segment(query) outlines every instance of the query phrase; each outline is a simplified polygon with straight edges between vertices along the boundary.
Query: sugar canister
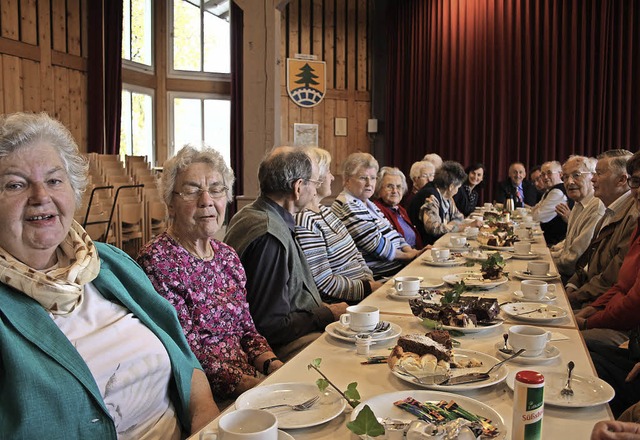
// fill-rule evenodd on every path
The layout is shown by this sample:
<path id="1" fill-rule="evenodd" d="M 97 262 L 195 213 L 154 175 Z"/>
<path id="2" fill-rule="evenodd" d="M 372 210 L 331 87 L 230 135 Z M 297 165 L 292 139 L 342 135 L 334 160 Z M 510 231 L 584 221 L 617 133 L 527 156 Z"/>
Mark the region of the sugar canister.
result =
<path id="1" fill-rule="evenodd" d="M 511 436 L 513 440 L 542 440 L 542 429 L 544 405 L 544 376 L 538 372 L 524 370 L 526 371 L 520 371 L 516 374 L 514 384 L 514 394 L 513 417 Z"/>

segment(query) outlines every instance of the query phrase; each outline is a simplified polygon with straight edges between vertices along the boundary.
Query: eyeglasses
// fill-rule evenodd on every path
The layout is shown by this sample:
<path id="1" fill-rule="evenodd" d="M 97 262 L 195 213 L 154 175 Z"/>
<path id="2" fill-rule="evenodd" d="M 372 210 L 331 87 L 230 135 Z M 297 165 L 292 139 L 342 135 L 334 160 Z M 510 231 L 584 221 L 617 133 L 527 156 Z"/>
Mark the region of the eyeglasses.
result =
<path id="1" fill-rule="evenodd" d="M 375 176 L 358 176 L 357 178 L 360 182 L 364 183 L 369 182 L 373 182 L 377 181 L 377 177 Z"/>
<path id="2" fill-rule="evenodd" d="M 632 176 L 627 179 L 627 183 L 630 188 L 635 189 L 639 188 L 640 186 L 640 177 L 638 177 Z"/>
<path id="3" fill-rule="evenodd" d="M 398 190 L 396 191 L 402 192 L 402 186 L 401 184 L 397 185 L 392 184 L 388 184 L 384 186 L 385 189 L 389 191 Z"/>
<path id="4" fill-rule="evenodd" d="M 174 191 L 173 193 L 181 197 L 183 200 L 191 202 L 198 200 L 203 193 L 208 193 L 210 197 L 214 199 L 219 199 L 227 196 L 228 187 L 220 184 L 216 184 L 209 187 L 210 188 L 205 189 L 198 187 L 189 187 L 185 189 L 181 192 Z"/>
<path id="5" fill-rule="evenodd" d="M 565 182 L 570 178 L 571 178 L 575 181 L 581 180 L 584 175 L 588 174 L 592 174 L 592 172 L 573 172 L 575 173 L 567 174 L 563 174 L 562 177 L 563 182 Z"/>
<path id="6" fill-rule="evenodd" d="M 550 176 L 554 174 L 559 173 L 559 171 L 555 171 L 549 170 L 550 171 L 545 171 L 541 172 L 541 176 L 542 175 Z"/>
<path id="7" fill-rule="evenodd" d="M 307 179 L 304 181 L 309 182 L 315 184 L 316 187 L 320 187 L 324 182 L 324 180 L 319 180 Z"/>

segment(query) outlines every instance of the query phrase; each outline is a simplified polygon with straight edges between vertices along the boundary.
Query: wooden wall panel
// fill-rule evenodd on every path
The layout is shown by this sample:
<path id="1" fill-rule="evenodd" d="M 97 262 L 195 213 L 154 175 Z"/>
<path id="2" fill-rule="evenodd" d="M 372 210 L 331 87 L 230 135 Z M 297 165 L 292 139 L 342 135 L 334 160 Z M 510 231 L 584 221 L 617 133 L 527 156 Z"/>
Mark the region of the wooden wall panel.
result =
<path id="1" fill-rule="evenodd" d="M 86 151 L 87 102 L 86 83 L 86 58 L 81 57 L 87 17 L 85 0 L 1 0 L 0 5 L 0 33 L 5 43 L 0 54 L 0 114 L 21 111 L 46 112 L 59 119 L 70 129 L 82 151 Z"/>
<path id="2" fill-rule="evenodd" d="M 39 72 L 40 72 L 40 67 L 38 62 L 24 59 L 22 62 L 24 81 L 24 110 L 29 111 L 38 112 L 42 111 L 41 104 L 41 84 Z"/>
<path id="3" fill-rule="evenodd" d="M 51 19 L 52 41 L 52 49 L 62 52 L 67 52 L 67 37 L 66 33 L 67 29 L 66 22 L 66 0 L 51 0 Z"/>
<path id="4" fill-rule="evenodd" d="M 34 45 L 38 45 L 37 26 L 37 0 L 20 0 L 20 40 L 26 43 Z"/>
<path id="5" fill-rule="evenodd" d="M 66 0 L 68 13 L 67 14 L 67 40 L 68 54 L 81 56 L 81 39 L 82 33 L 80 0 Z"/>
<path id="6" fill-rule="evenodd" d="M 4 110 L 8 113 L 19 111 L 23 109 L 23 87 L 22 76 L 21 59 L 14 56 L 3 55 L 3 63 L 2 78 L 4 90 Z"/>
<path id="7" fill-rule="evenodd" d="M 2 0 L 0 3 L 0 22 L 2 25 L 2 29 L 1 36 L 7 38 L 15 40 L 19 40 L 19 4 L 18 0 Z"/>
<path id="8" fill-rule="evenodd" d="M 369 152 L 371 143 L 366 131 L 367 121 L 370 117 L 370 107 L 367 15 L 370 0 L 291 0 L 283 14 L 281 22 L 282 42 L 280 50 L 283 62 L 281 68 L 281 131 L 283 144 L 293 144 L 293 123 L 309 123 L 318 124 L 318 143 L 333 155 L 332 170 L 337 175 L 344 160 L 351 152 L 362 151 Z M 326 63 L 327 92 L 322 102 L 311 109 L 300 108 L 289 99 L 286 89 L 286 57 L 293 57 L 296 53 L 313 54 Z M 335 117 L 347 118 L 347 136 L 335 136 Z"/>

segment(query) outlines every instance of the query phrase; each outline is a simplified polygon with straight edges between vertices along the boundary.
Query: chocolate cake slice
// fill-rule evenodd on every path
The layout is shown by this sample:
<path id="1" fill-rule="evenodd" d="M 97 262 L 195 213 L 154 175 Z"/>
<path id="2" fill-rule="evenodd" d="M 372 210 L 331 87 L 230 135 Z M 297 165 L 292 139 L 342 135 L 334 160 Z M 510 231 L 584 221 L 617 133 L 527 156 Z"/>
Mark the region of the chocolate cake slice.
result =
<path id="1" fill-rule="evenodd" d="M 401 347 L 404 351 L 414 353 L 420 356 L 431 354 L 436 357 L 437 360 L 443 360 L 447 362 L 451 361 L 451 352 L 443 345 L 426 336 L 419 334 L 409 334 L 400 337 L 398 340 L 397 345 Z"/>

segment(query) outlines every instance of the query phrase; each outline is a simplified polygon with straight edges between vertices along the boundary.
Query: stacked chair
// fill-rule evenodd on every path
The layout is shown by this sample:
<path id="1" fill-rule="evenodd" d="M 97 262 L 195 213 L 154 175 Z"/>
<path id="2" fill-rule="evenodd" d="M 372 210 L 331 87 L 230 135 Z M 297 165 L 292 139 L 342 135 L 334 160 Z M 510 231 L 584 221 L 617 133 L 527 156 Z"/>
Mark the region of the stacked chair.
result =
<path id="1" fill-rule="evenodd" d="M 167 211 L 159 191 L 156 178 L 145 156 L 125 156 L 124 163 L 118 155 L 103 155 L 91 153 L 88 156 L 90 168 L 90 182 L 83 198 L 81 206 L 76 215 L 76 219 L 83 225 L 93 240 L 111 243 L 120 248 L 135 258 L 143 244 L 166 229 L 167 225 Z"/>

